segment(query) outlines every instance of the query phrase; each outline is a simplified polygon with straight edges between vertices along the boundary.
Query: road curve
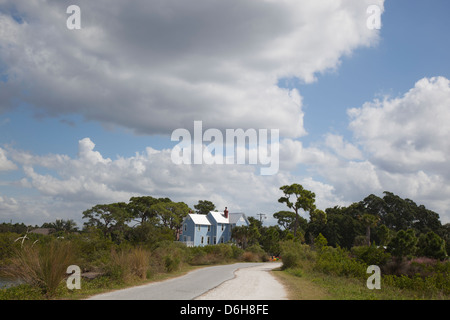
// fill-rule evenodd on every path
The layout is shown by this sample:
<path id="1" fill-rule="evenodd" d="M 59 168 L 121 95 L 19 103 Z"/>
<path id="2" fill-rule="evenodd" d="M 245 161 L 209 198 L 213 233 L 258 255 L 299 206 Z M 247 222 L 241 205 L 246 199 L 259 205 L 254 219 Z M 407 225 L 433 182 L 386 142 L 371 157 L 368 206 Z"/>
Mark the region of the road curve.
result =
<path id="1" fill-rule="evenodd" d="M 270 273 L 269 271 L 282 265 L 279 263 L 264 263 L 256 266 L 237 270 L 234 278 L 223 283 L 217 287 L 196 298 L 196 300 L 287 300 L 287 293 L 283 285 L 276 280 Z"/>
<path id="2" fill-rule="evenodd" d="M 235 271 L 249 268 L 266 266 L 266 270 L 269 265 L 271 269 L 279 266 L 275 263 L 236 263 L 236 264 L 207 267 L 192 271 L 185 275 L 167 280 L 110 292 L 92 296 L 87 300 L 192 300 L 206 293 L 219 286 L 223 283 L 227 281 L 235 278 Z M 231 299 L 237 299 L 232 297 Z"/>

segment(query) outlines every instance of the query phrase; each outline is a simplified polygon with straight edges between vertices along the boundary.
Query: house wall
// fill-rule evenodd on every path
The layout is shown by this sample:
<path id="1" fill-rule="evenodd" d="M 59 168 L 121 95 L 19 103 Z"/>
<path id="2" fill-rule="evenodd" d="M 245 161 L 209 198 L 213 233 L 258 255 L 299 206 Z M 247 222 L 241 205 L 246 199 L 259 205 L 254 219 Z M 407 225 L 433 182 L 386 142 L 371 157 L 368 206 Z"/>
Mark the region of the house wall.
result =
<path id="1" fill-rule="evenodd" d="M 188 217 L 184 222 L 182 226 L 182 231 L 180 239 L 180 241 L 185 242 L 190 242 L 190 241 L 194 242 L 195 230 L 195 225 L 193 221 Z"/>
<path id="2" fill-rule="evenodd" d="M 220 222 L 216 221 L 213 215 L 208 214 L 207 217 L 211 225 L 199 224 L 195 224 L 193 219 L 188 216 L 185 220 L 182 227 L 182 233 L 179 241 L 185 242 L 187 245 L 198 246 L 203 246 L 229 242 L 231 239 L 231 232 L 233 227 L 238 226 L 248 226 L 249 224 L 247 220 L 242 217 L 234 224 L 224 223 L 223 218 L 219 217 L 218 218 Z"/>
<path id="3" fill-rule="evenodd" d="M 194 246 L 205 246 L 212 243 L 212 234 L 211 229 L 212 231 L 212 226 L 206 225 L 195 225 L 195 233 Z M 209 244 L 208 242 L 208 237 L 209 239 Z M 202 241 L 203 238 L 203 243 Z"/>
<path id="4" fill-rule="evenodd" d="M 227 224 L 218 223 L 215 227 L 216 244 L 221 243 L 225 243 L 229 241 L 231 237 L 230 234 L 230 226 Z"/>

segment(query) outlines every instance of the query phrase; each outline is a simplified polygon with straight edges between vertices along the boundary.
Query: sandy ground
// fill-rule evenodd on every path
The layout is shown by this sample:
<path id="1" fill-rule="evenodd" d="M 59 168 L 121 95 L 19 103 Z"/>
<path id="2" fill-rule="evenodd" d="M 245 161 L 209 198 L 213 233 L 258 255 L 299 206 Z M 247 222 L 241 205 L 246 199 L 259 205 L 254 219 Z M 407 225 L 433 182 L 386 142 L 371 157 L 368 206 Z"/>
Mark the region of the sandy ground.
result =
<path id="1" fill-rule="evenodd" d="M 272 276 L 269 271 L 281 266 L 281 263 L 276 262 L 272 262 L 253 267 L 238 269 L 235 273 L 235 277 L 232 279 L 225 282 L 196 298 L 196 300 L 287 300 L 287 293 L 283 285 Z"/>

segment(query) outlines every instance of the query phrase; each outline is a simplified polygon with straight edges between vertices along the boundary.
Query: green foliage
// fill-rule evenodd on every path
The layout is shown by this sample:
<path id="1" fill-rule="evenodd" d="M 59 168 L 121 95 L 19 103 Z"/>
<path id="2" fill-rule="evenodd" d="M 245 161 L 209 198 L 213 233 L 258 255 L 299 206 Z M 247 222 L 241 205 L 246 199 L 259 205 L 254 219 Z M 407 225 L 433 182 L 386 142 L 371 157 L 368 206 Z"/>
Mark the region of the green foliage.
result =
<path id="1" fill-rule="evenodd" d="M 319 234 L 315 239 L 314 241 L 314 245 L 317 251 L 321 252 L 321 251 L 325 250 L 328 243 L 326 238 L 320 233 Z"/>
<path id="2" fill-rule="evenodd" d="M 281 251 L 280 255 L 283 263 L 282 269 L 288 269 L 301 267 L 303 261 L 315 261 L 315 252 L 311 250 L 309 246 L 296 241 L 284 241 L 280 243 Z"/>
<path id="3" fill-rule="evenodd" d="M 352 256 L 359 261 L 367 265 L 376 265 L 381 266 L 385 264 L 391 257 L 389 253 L 387 253 L 383 247 L 378 247 L 373 245 L 371 246 L 366 246 L 352 247 L 351 252 Z"/>
<path id="4" fill-rule="evenodd" d="M 413 255 L 416 251 L 416 247 L 417 239 L 415 235 L 414 230 L 410 229 L 406 230 L 400 230 L 390 242 L 387 249 L 393 256 L 400 258 Z"/>
<path id="5" fill-rule="evenodd" d="M 200 200 L 199 199 L 198 204 L 194 205 L 194 209 L 195 208 L 197 213 L 207 215 L 210 211 L 214 211 L 216 208 L 216 206 L 211 201 L 205 200 Z"/>
<path id="6" fill-rule="evenodd" d="M 45 299 L 40 288 L 27 284 L 22 284 L 8 288 L 3 288 L 5 289 L 0 288 L 0 300 L 40 300 Z"/>
<path id="7" fill-rule="evenodd" d="M 278 202 L 287 204 L 288 208 L 293 209 L 295 213 L 294 232 L 294 238 L 297 234 L 297 230 L 299 223 L 299 210 L 301 209 L 307 212 L 311 212 L 316 209 L 315 204 L 315 194 L 307 189 L 304 189 L 302 185 L 293 183 L 295 184 L 289 185 L 285 185 L 279 188 L 284 192 L 284 197 L 279 197 Z M 292 195 L 293 199 L 290 199 Z"/>
<path id="8" fill-rule="evenodd" d="M 421 234 L 418 240 L 418 245 L 417 243 L 418 250 L 417 254 L 420 256 L 423 256 L 443 260 L 447 255 L 445 245 L 445 241 L 436 234 L 431 231 L 425 234 Z"/>
<path id="9" fill-rule="evenodd" d="M 318 256 L 314 269 L 321 272 L 326 273 L 332 274 L 338 276 L 355 277 L 353 278 L 363 279 L 367 277 L 366 271 L 367 267 L 366 265 L 356 260 L 351 258 L 348 252 L 344 249 L 339 247 L 335 248 L 329 247 L 324 247 Z"/>

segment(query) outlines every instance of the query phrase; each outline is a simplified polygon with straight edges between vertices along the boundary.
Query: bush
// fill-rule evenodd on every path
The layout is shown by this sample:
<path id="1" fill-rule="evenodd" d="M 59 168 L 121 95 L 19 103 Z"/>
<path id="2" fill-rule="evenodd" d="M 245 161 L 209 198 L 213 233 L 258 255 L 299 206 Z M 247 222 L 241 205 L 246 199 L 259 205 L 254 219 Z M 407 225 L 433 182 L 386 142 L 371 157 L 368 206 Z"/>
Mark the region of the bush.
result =
<path id="1" fill-rule="evenodd" d="M 321 272 L 326 273 L 332 274 L 337 276 L 341 276 L 354 277 L 363 279 L 367 278 L 366 270 L 367 270 L 366 265 L 356 260 L 351 258 L 348 253 L 343 249 L 339 247 L 337 248 L 326 247 L 326 249 L 324 248 L 318 257 L 314 269 Z"/>
<path id="2" fill-rule="evenodd" d="M 32 286 L 40 289 L 48 297 L 54 296 L 59 285 L 66 276 L 67 267 L 73 264 L 75 260 L 73 250 L 71 244 L 67 242 L 63 242 L 56 240 L 46 245 L 42 246 L 27 244 L 16 250 L 4 272 L 8 276 L 15 279 L 19 279 L 24 282 Z"/>
<path id="3" fill-rule="evenodd" d="M 260 261 L 265 262 L 269 260 L 269 258 L 267 254 L 261 247 L 259 244 L 254 244 L 246 249 L 246 251 L 251 253 L 254 254 L 255 258 L 254 262 L 255 261 Z"/>
<path id="4" fill-rule="evenodd" d="M 252 252 L 247 251 L 242 254 L 241 259 L 246 262 L 256 262 L 260 261 L 258 255 Z"/>
<path id="5" fill-rule="evenodd" d="M 111 252 L 111 260 L 105 268 L 106 274 L 113 279 L 120 282 L 126 282 L 131 280 L 136 277 L 138 278 L 145 279 L 148 274 L 148 270 L 150 266 L 150 254 L 147 250 L 137 247 L 139 248 L 128 249 L 130 250 L 123 249 L 118 251 L 114 249 Z"/>
<path id="6" fill-rule="evenodd" d="M 292 241 L 287 241 L 280 243 L 281 253 L 281 257 L 283 264 L 281 269 L 297 268 L 302 266 L 302 261 L 315 261 L 316 253 L 310 249 L 309 245 L 304 245 L 298 242 Z"/>
<path id="7" fill-rule="evenodd" d="M 190 252 L 188 248 L 183 244 L 179 242 L 167 241 L 162 241 L 152 252 L 152 265 L 155 271 L 162 272 L 172 272 L 178 270 L 182 265 L 190 260 Z"/>
<path id="8" fill-rule="evenodd" d="M 173 256 L 169 254 L 164 257 L 165 270 L 170 273 L 178 269 L 179 269 L 181 262 L 180 258 L 176 256 Z"/>
<path id="9" fill-rule="evenodd" d="M 376 265 L 381 266 L 385 264 L 390 258 L 390 254 L 385 251 L 383 247 L 377 247 L 373 245 L 371 246 L 365 246 L 353 247 L 351 250 L 351 254 L 359 261 L 367 265 Z"/>
<path id="10" fill-rule="evenodd" d="M 287 251 L 289 252 L 282 253 L 282 263 L 283 261 L 282 268 L 283 270 L 292 268 L 296 268 L 300 266 L 300 258 L 299 254 L 294 251 Z"/>
<path id="11" fill-rule="evenodd" d="M 225 263 L 230 261 L 236 259 L 242 258 L 243 250 L 232 244 L 218 244 L 216 245 L 211 245 L 200 247 L 193 247 L 189 248 L 189 257 L 187 260 L 188 263 L 192 265 L 207 265 L 221 263 Z"/>

